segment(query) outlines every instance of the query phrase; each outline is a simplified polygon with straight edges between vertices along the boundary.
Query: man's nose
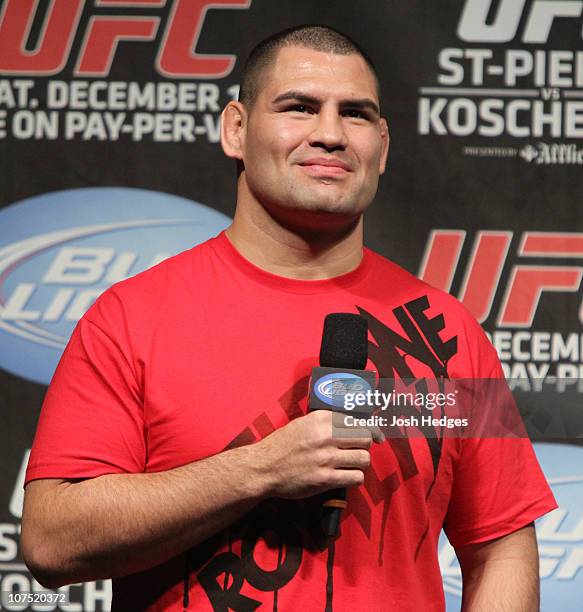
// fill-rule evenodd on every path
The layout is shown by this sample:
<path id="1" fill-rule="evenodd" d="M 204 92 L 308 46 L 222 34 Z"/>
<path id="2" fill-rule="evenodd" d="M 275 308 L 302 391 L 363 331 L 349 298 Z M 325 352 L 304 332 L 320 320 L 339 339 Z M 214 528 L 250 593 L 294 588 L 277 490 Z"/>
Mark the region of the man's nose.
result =
<path id="1" fill-rule="evenodd" d="M 316 124 L 310 136 L 310 145 L 316 147 L 320 146 L 328 150 L 343 149 L 347 146 L 347 137 L 343 121 L 343 117 L 339 114 L 337 109 L 330 108 L 326 109 L 322 108 L 316 118 Z"/>

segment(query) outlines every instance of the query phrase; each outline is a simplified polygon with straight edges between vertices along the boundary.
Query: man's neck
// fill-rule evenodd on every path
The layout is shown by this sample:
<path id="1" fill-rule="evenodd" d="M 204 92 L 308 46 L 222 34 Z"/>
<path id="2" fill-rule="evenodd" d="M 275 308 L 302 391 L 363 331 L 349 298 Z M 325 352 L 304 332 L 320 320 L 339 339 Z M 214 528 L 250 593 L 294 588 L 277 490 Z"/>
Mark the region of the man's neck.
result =
<path id="1" fill-rule="evenodd" d="M 337 227 L 332 231 L 328 228 L 324 231 L 292 230 L 278 222 L 264 210 L 254 212 L 253 207 L 238 206 L 232 225 L 226 231 L 228 238 L 240 254 L 256 266 L 271 273 L 290 278 L 306 280 L 316 280 L 336 277 L 354 270 L 361 263 L 363 242 L 362 217 L 349 224 Z"/>

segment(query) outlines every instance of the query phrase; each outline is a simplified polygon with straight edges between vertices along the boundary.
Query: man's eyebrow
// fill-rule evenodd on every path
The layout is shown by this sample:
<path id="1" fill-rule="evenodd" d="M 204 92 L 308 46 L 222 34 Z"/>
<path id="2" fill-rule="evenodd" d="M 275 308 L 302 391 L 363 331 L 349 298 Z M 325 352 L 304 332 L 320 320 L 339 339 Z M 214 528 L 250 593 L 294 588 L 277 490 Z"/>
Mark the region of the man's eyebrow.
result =
<path id="1" fill-rule="evenodd" d="M 340 101 L 340 106 L 361 109 L 367 109 L 373 111 L 375 114 L 380 115 L 380 110 L 378 105 L 372 100 L 368 98 L 364 98 L 362 99 L 348 99 Z"/>
<path id="2" fill-rule="evenodd" d="M 322 100 L 316 97 L 304 93 L 300 91 L 293 90 L 289 90 L 276 97 L 273 101 L 274 104 L 292 100 L 304 103 L 317 105 L 322 103 Z M 339 106 L 342 108 L 368 109 L 380 116 L 380 110 L 378 105 L 370 98 L 363 98 L 361 99 L 348 99 L 340 100 Z"/>

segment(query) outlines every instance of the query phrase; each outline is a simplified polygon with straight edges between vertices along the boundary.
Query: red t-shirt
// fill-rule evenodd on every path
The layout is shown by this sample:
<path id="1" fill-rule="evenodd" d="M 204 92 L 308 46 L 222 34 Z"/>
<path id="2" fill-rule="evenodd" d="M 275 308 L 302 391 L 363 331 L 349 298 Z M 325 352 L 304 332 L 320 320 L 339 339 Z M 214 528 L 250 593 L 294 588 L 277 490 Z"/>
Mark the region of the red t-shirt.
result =
<path id="1" fill-rule="evenodd" d="M 284 278 L 265 272 L 244 259 L 223 234 L 107 290 L 79 323 L 57 369 L 42 410 L 26 478 L 89 478 L 107 474 L 165 471 L 259 439 L 306 412 L 308 376 L 317 363 L 324 317 L 331 312 L 359 312 L 369 320 L 370 366 L 386 377 L 440 376 L 444 371 L 451 378 L 486 378 L 502 376 L 497 356 L 477 323 L 454 298 L 423 283 L 399 267 L 366 248 L 358 269 L 333 279 L 306 281 Z M 557 506 L 527 439 L 458 440 L 405 439 L 389 439 L 371 449 L 372 462 L 363 486 L 350 489 L 339 537 L 333 551 L 317 549 L 311 535 L 309 502 L 274 500 L 261 505 L 232 527 L 204 544 L 166 563 L 136 575 L 114 580 L 114 609 L 182 610 L 185 602 L 191 610 L 363 610 L 444 610 L 444 598 L 437 554 L 438 535 L 443 526 L 453 546 L 482 542 L 512 532 Z"/>

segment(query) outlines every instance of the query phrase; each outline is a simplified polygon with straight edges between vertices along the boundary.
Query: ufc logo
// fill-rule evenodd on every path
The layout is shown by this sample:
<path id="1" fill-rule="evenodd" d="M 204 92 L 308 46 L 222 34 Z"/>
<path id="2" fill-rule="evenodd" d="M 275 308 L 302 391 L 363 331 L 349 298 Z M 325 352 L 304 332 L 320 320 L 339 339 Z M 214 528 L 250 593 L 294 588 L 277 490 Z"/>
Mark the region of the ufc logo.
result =
<path id="1" fill-rule="evenodd" d="M 39 0 L 4 0 L 0 14 L 0 73 L 26 75 L 53 75 L 62 71 L 68 63 L 73 43 L 77 34 L 81 15 L 85 4 L 84 0 L 49 0 L 36 48 L 29 50 L 27 44 L 32 24 L 39 7 Z M 173 78 L 223 78 L 232 71 L 236 57 L 231 55 L 205 55 L 195 52 L 208 9 L 248 9 L 252 0 L 175 0 L 171 5 L 156 58 L 156 69 L 162 75 Z M 75 76 L 104 77 L 108 75 L 119 43 L 125 41 L 151 41 L 156 38 L 162 18 L 158 16 L 132 15 L 130 10 L 127 15 L 92 15 L 88 20 L 74 68 Z M 167 4 L 167 0 L 94 0 L 97 8 L 164 8 Z"/>
<path id="2" fill-rule="evenodd" d="M 498 327 L 529 328 L 532 324 L 543 291 L 562 292 L 579 292 L 583 275 L 583 266 L 515 264 L 511 270 L 496 323 Z M 512 232 L 498 231 L 480 231 L 476 237 L 466 267 L 458 297 L 461 301 L 481 323 L 489 317 L 512 239 Z M 467 232 L 460 230 L 434 230 L 430 235 L 420 268 L 419 277 L 426 282 L 445 291 L 450 290 Z M 520 257 L 583 259 L 583 233 L 524 232 L 517 253 Z M 583 323 L 583 304 L 578 317 Z"/>
<path id="3" fill-rule="evenodd" d="M 491 0 L 466 0 L 459 24 L 457 33 L 460 39 L 467 42 L 479 42 L 502 43 L 512 41 L 517 34 L 519 25 L 528 0 L 501 0 L 496 3 Z M 533 0 L 530 4 L 521 39 L 525 43 L 546 43 L 553 23 L 556 18 L 579 18 L 583 11 L 583 0 Z M 492 20 L 488 19 L 493 4 L 497 4 L 496 10 Z"/>

